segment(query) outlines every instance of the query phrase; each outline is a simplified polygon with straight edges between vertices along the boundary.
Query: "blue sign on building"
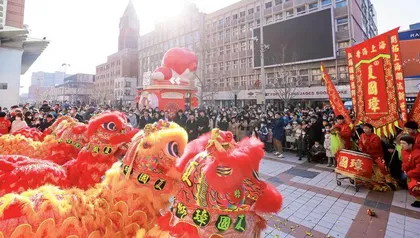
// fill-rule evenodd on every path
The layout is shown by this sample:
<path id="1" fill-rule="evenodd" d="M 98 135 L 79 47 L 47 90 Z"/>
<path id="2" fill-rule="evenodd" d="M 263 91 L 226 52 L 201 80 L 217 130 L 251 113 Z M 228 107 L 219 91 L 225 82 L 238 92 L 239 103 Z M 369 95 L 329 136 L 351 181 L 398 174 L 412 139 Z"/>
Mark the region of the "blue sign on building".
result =
<path id="1" fill-rule="evenodd" d="M 414 30 L 410 30 L 402 32 L 399 32 L 399 36 L 401 49 L 401 53 L 403 64 L 404 78 L 420 78 L 420 29 L 416 29 Z"/>

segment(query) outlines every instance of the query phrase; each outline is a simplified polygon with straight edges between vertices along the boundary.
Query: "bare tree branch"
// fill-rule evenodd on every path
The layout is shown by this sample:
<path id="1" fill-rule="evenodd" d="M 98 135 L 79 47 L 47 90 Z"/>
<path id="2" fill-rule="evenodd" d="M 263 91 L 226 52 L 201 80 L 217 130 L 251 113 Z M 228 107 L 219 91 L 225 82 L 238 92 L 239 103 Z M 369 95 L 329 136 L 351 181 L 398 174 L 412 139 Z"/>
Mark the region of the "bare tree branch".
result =
<path id="1" fill-rule="evenodd" d="M 295 52 L 293 56 L 292 62 L 286 62 L 286 47 L 283 47 L 282 52 L 277 56 L 272 58 L 274 62 L 278 62 L 278 66 L 274 67 L 274 77 L 267 77 L 267 86 L 272 87 L 275 93 L 284 103 L 285 107 L 287 107 L 290 101 L 296 97 L 296 92 L 298 87 L 302 86 L 302 79 L 298 72 L 299 70 L 297 66 L 294 62 L 296 62 L 297 56 Z"/>

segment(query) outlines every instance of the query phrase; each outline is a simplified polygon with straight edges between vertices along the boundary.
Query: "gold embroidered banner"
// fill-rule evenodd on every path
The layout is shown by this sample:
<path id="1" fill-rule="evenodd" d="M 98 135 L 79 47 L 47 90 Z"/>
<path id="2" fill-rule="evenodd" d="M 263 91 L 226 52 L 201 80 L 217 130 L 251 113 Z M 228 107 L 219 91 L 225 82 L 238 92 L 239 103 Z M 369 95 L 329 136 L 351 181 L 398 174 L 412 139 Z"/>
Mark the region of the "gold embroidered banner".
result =
<path id="1" fill-rule="evenodd" d="M 386 137 L 395 133 L 395 125 L 401 124 L 407 120 L 406 101 L 404 79 L 402 71 L 402 66 L 398 34 L 398 28 L 395 29 L 346 49 L 348 64 L 351 90 L 353 105 L 356 115 L 356 123 L 369 123 L 374 126 L 378 135 Z"/>

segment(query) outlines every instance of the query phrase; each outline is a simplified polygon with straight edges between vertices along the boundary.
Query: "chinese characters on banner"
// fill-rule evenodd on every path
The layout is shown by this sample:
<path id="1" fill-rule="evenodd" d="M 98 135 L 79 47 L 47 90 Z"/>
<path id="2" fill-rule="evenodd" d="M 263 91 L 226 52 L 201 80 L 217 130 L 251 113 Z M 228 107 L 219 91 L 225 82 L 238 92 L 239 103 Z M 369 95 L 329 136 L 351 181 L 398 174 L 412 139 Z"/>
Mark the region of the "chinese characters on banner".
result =
<path id="1" fill-rule="evenodd" d="M 377 134 L 387 136 L 395 133 L 394 123 L 403 122 L 407 120 L 406 101 L 404 79 L 402 71 L 401 56 L 399 47 L 398 28 L 388 32 L 349 48 L 346 50 L 349 70 L 350 85 L 353 104 L 356 115 L 356 122 L 370 123 L 375 127 Z"/>
<path id="2" fill-rule="evenodd" d="M 347 110 L 346 110 L 341 98 L 332 81 L 328 73 L 327 73 L 323 64 L 321 64 L 321 70 L 323 74 L 322 78 L 325 82 L 326 88 L 330 103 L 333 109 L 335 115 L 340 115 L 344 116 L 346 123 L 351 124 L 352 124 L 352 121 L 349 114 Z"/>

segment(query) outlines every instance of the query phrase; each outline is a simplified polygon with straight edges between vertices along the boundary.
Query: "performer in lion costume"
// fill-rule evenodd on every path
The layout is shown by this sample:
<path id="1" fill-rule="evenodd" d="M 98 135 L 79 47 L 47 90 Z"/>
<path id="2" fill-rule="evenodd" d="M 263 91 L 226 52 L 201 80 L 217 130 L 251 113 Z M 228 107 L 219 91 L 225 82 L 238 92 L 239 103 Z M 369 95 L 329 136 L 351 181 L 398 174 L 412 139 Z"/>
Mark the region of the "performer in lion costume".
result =
<path id="1" fill-rule="evenodd" d="M 140 228 L 139 234 L 153 227 L 161 210 L 169 207 L 169 197 L 179 190 L 177 185 L 181 174 L 175 170 L 175 160 L 184 150 L 187 143 L 187 132 L 175 123 L 162 122 L 146 126 L 145 130 L 137 134 L 122 163 L 118 162 L 107 172 L 103 182 L 86 191 L 75 188 L 63 189 L 49 185 L 43 186 L 37 189 L 26 191 L 20 194 L 8 194 L 0 198 L 0 237 L 106 237 L 134 237 Z"/>

